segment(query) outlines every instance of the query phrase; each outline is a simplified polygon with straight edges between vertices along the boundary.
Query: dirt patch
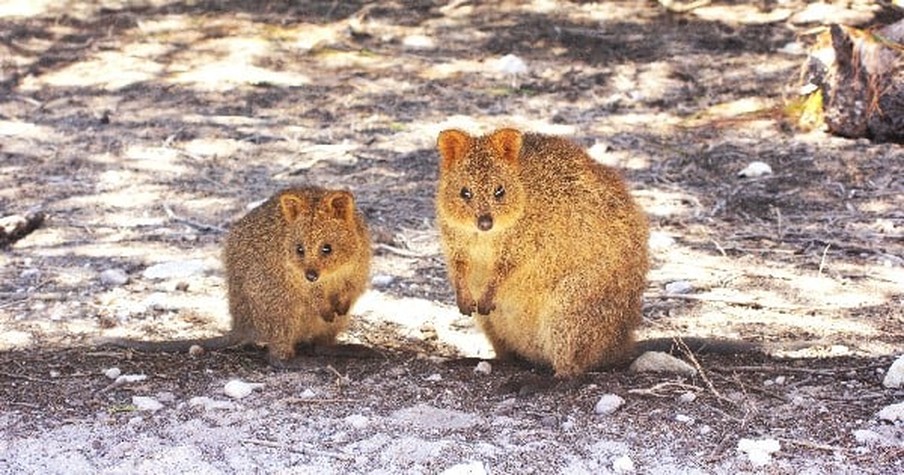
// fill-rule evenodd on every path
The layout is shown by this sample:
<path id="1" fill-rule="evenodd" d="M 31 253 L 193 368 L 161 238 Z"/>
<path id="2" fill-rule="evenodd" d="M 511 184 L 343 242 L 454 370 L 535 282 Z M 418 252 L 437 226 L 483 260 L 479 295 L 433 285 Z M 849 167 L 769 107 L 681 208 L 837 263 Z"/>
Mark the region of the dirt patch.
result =
<path id="1" fill-rule="evenodd" d="M 902 147 L 798 131 L 781 114 L 783 98 L 793 96 L 804 50 L 820 22 L 799 20 L 814 9 L 798 1 L 753 9 L 744 2 L 713 2 L 705 10 L 671 13 L 655 3 L 481 3 L 231 2 L 103 1 L 65 9 L 43 2 L 0 4 L 0 171 L 0 216 L 44 212 L 43 226 L 0 253 L 0 467 L 3 471 L 146 472 L 169 468 L 205 472 L 324 470 L 347 472 L 395 471 L 594 472 L 633 468 L 642 473 L 755 471 L 759 468 L 737 449 L 741 438 L 780 442 L 768 469 L 777 472 L 901 472 L 903 427 L 877 419 L 876 412 L 904 396 L 881 385 L 882 373 L 904 349 L 904 228 Z M 491 357 L 491 350 L 470 320 L 457 314 L 440 253 L 433 210 L 437 157 L 433 148 L 437 131 L 453 126 L 479 133 L 504 125 L 570 136 L 599 160 L 622 169 L 651 218 L 653 262 L 641 336 L 716 336 L 772 344 L 807 343 L 803 350 L 770 355 L 698 355 L 698 377 L 636 375 L 621 368 L 595 372 L 568 384 L 551 384 L 545 369 L 493 362 L 491 374 L 474 373 L 475 359 Z M 284 186 L 303 183 L 352 189 L 370 222 L 377 244 L 373 288 L 360 300 L 348 341 L 377 347 L 385 357 L 369 361 L 312 357 L 297 371 L 273 371 L 254 348 L 201 355 L 148 355 L 92 346 L 101 335 L 159 338 L 206 336 L 224 331 L 228 324 L 219 254 L 223 233 L 249 206 Z M 857 1 L 843 10 L 852 18 L 889 22 L 903 15 L 893 8 Z M 243 400 L 228 400 L 221 390 L 233 378 L 265 385 Z M 610 392 L 627 401 L 614 415 L 596 415 L 593 405 Z M 113 367 L 148 379 L 117 386 L 103 372 Z M 517 75 L 500 70 L 498 59 L 516 54 L 528 68 Z M 740 178 L 737 173 L 756 160 L 770 165 L 772 174 Z M 149 396 L 163 405 L 157 412 L 137 410 L 132 396 Z M 149 267 L 170 262 L 176 270 L 162 277 L 144 273 Z M 673 296 L 665 288 L 680 281 L 690 292 Z M 101 278 L 110 269 L 121 271 L 127 283 Z"/>

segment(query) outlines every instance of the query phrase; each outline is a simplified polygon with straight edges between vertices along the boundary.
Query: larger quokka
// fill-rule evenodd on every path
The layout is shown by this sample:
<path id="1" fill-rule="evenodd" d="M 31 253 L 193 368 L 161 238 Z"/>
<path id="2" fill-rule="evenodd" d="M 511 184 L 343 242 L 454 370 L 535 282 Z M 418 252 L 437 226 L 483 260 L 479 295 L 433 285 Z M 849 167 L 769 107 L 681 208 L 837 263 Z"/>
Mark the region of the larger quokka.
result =
<path id="1" fill-rule="evenodd" d="M 209 349 L 247 343 L 265 343 L 268 347 L 268 358 L 271 364 L 280 365 L 295 357 L 298 342 L 330 346 L 349 323 L 348 310 L 366 288 L 372 256 L 371 243 L 363 217 L 356 209 L 353 196 L 350 192 L 309 187 L 284 189 L 236 222 L 226 238 L 223 259 L 227 280 L 229 307 L 232 320 L 232 330 L 223 336 L 206 339 L 155 342 L 131 340 L 114 340 L 113 344 L 146 351 L 184 351 L 194 344 Z"/>
<path id="2" fill-rule="evenodd" d="M 504 128 L 479 138 L 458 130 L 441 131 L 437 143 L 440 159 L 436 209 L 449 276 L 454 287 L 460 312 L 467 315 L 473 314 L 500 359 L 516 354 L 530 361 L 551 366 L 557 377 L 571 377 L 602 365 L 620 362 L 631 354 L 634 330 L 641 320 L 641 300 L 648 269 L 648 222 L 617 172 L 593 161 L 582 149 L 566 139 Z"/>

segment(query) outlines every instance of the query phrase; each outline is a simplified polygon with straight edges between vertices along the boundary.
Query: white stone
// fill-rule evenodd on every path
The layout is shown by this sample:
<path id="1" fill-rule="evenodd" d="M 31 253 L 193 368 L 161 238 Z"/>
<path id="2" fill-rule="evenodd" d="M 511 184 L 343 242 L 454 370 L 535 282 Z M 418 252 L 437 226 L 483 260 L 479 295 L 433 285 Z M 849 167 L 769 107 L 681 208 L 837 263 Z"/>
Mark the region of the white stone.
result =
<path id="1" fill-rule="evenodd" d="M 442 376 L 438 373 L 434 373 L 424 378 L 425 381 L 434 382 L 442 381 Z"/>
<path id="2" fill-rule="evenodd" d="M 805 47 L 799 42 L 795 41 L 787 43 L 777 50 L 777 52 L 789 55 L 799 56 L 806 55 L 807 51 Z"/>
<path id="3" fill-rule="evenodd" d="M 630 473 L 636 471 L 635 466 L 633 461 L 628 455 L 623 455 L 618 457 L 613 461 L 612 468 L 613 472 L 618 473 Z"/>
<path id="4" fill-rule="evenodd" d="M 117 367 L 113 367 L 106 369 L 104 372 L 105 377 L 112 380 L 116 380 L 121 374 L 121 370 Z"/>
<path id="5" fill-rule="evenodd" d="M 629 370 L 633 372 L 659 372 L 686 375 L 695 375 L 697 371 L 694 367 L 682 360 L 662 352 L 645 352 L 632 363 Z"/>
<path id="6" fill-rule="evenodd" d="M 624 404 L 624 399 L 617 395 L 613 394 L 604 394 L 595 405 L 594 410 L 595 414 L 607 415 L 612 414 Z"/>
<path id="7" fill-rule="evenodd" d="M 100 273 L 100 279 L 101 283 L 107 286 L 121 286 L 127 284 L 129 281 L 129 277 L 127 273 L 120 269 L 108 269 Z"/>
<path id="8" fill-rule="evenodd" d="M 675 416 L 675 420 L 682 423 L 688 424 L 692 424 L 695 420 L 695 419 L 689 416 L 681 414 L 678 414 Z"/>
<path id="9" fill-rule="evenodd" d="M 480 361 L 474 369 L 474 373 L 481 375 L 489 375 L 492 371 L 492 367 L 490 363 L 486 361 Z"/>
<path id="10" fill-rule="evenodd" d="M 683 280 L 679 281 L 670 282 L 665 285 L 665 289 L 666 293 L 673 294 L 687 294 L 694 290 L 694 286 L 688 281 Z"/>
<path id="11" fill-rule="evenodd" d="M 363 415 L 358 414 L 354 414 L 348 416 L 344 419 L 345 423 L 354 428 L 360 430 L 366 428 L 369 424 L 369 418 Z"/>
<path id="12" fill-rule="evenodd" d="M 171 261 L 155 264 L 145 269 L 143 273 L 143 277 L 149 279 L 163 279 L 186 278 L 203 273 L 208 268 L 203 260 L 197 259 L 180 261 Z"/>
<path id="13" fill-rule="evenodd" d="M 442 475 L 487 475 L 488 473 L 483 463 L 474 461 L 476 462 L 461 463 L 450 467 L 439 473 Z"/>
<path id="14" fill-rule="evenodd" d="M 748 164 L 746 168 L 737 173 L 739 177 L 750 178 L 759 177 L 773 173 L 771 166 L 764 162 L 759 161 L 755 161 Z"/>
<path id="15" fill-rule="evenodd" d="M 526 63 L 519 57 L 513 54 L 508 54 L 494 61 L 494 69 L 508 75 L 518 75 L 526 73 L 528 70 Z"/>
<path id="16" fill-rule="evenodd" d="M 139 382 L 146 380 L 147 376 L 143 374 L 127 374 L 118 376 L 115 380 L 115 385 L 121 385 Z"/>
<path id="17" fill-rule="evenodd" d="M 697 395 L 695 393 L 691 392 L 687 391 L 689 392 L 682 393 L 678 398 L 678 402 L 685 403 L 689 403 L 693 402 L 697 399 Z"/>
<path id="18" fill-rule="evenodd" d="M 265 386 L 260 383 L 249 383 L 239 380 L 230 380 L 224 387 L 224 394 L 235 399 L 240 399 L 246 397 L 251 394 L 253 390 Z"/>
<path id="19" fill-rule="evenodd" d="M 900 421 L 904 421 L 904 403 L 898 403 L 889 405 L 880 410 L 877 416 L 881 419 L 886 420 L 891 422 Z"/>
<path id="20" fill-rule="evenodd" d="M 144 396 L 132 396 L 132 403 L 138 410 L 155 412 L 163 408 L 163 406 L 160 402 L 153 398 Z"/>
<path id="21" fill-rule="evenodd" d="M 742 438 L 738 443 L 737 450 L 746 454 L 750 462 L 757 467 L 761 467 L 770 464 L 772 460 L 772 454 L 780 450 L 781 446 L 778 440 L 772 439 L 753 440 L 753 439 Z"/>
<path id="22" fill-rule="evenodd" d="M 893 363 L 886 373 L 883 381 L 883 385 L 888 388 L 901 388 L 904 384 L 904 355 L 902 355 Z"/>
<path id="23" fill-rule="evenodd" d="M 313 399 L 318 395 L 312 389 L 308 388 L 307 387 L 299 396 L 299 398 L 307 400 Z"/>
<path id="24" fill-rule="evenodd" d="M 378 288 L 382 288 L 386 287 L 390 285 L 394 282 L 395 278 L 393 276 L 386 274 L 377 274 L 372 277 L 371 282 L 372 287 Z"/>

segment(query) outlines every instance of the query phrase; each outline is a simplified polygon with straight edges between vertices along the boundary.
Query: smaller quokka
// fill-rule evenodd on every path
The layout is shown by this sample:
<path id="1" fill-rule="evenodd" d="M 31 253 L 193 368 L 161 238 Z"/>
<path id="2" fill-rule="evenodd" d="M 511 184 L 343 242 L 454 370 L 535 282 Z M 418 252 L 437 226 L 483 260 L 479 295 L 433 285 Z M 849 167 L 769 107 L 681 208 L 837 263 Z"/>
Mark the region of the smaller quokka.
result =
<path id="1" fill-rule="evenodd" d="M 641 320 L 641 300 L 648 269 L 648 223 L 617 171 L 594 162 L 580 147 L 565 139 L 506 128 L 478 138 L 459 130 L 444 130 L 437 140 L 440 162 L 436 209 L 448 273 L 456 294 L 458 309 L 465 315 L 477 314 L 475 319 L 492 344 L 499 359 L 516 354 L 532 362 L 552 366 L 557 377 L 572 377 L 604 364 L 619 363 L 631 355 L 634 330 Z"/>
<path id="2" fill-rule="evenodd" d="M 212 349 L 251 343 L 266 343 L 270 363 L 279 366 L 296 356 L 296 344 L 331 345 L 349 323 L 349 309 L 367 287 L 372 254 L 371 243 L 364 219 L 356 209 L 354 197 L 350 192 L 309 187 L 284 189 L 250 212 L 234 224 L 226 239 L 223 257 L 227 281 L 232 330 L 225 335 L 208 339 L 153 342 L 118 339 L 113 344 L 145 351 L 185 351 L 194 345 Z"/>

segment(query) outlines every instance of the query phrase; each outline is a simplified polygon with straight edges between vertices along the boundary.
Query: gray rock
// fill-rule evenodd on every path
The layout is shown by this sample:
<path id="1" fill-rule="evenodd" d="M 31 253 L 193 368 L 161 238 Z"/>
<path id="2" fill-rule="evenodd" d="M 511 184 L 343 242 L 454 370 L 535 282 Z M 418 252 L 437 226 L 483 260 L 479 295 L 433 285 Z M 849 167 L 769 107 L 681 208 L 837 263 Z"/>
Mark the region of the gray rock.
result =
<path id="1" fill-rule="evenodd" d="M 645 352 L 632 363 L 629 370 L 633 372 L 658 372 L 685 375 L 695 375 L 697 371 L 694 367 L 682 360 L 662 352 Z"/>
<path id="2" fill-rule="evenodd" d="M 884 378 L 883 385 L 888 388 L 901 388 L 904 384 L 904 354 L 891 365 Z"/>
<path id="3" fill-rule="evenodd" d="M 127 273 L 121 269 L 108 269 L 102 272 L 99 277 L 102 284 L 109 286 L 121 286 L 127 284 L 129 281 L 129 277 Z"/>

